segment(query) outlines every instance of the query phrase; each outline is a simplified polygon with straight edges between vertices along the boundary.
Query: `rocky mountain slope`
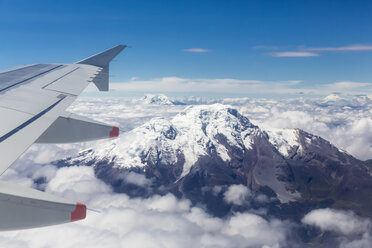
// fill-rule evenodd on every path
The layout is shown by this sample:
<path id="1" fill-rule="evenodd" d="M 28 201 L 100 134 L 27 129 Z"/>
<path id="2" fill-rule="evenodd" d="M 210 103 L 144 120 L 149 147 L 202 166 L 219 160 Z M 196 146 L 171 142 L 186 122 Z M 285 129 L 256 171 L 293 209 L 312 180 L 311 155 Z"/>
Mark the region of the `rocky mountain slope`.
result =
<path id="1" fill-rule="evenodd" d="M 75 157 L 54 162 L 58 166 L 85 165 L 93 166 L 97 176 L 113 187 L 116 192 L 124 192 L 132 196 L 146 196 L 171 192 L 180 197 L 186 197 L 196 204 L 202 204 L 214 215 L 222 216 L 234 211 L 253 210 L 260 211 L 265 208 L 266 214 L 280 218 L 290 218 L 298 221 L 309 210 L 318 207 L 329 207 L 345 209 L 351 209 L 364 216 L 372 216 L 370 195 L 372 191 L 371 163 L 361 161 L 340 150 L 322 138 L 298 129 L 277 129 L 267 128 L 263 129 L 253 124 L 236 110 L 221 104 L 188 107 L 182 112 L 170 120 L 156 118 L 110 142 L 105 142 L 81 153 Z M 226 201 L 226 191 L 229 185 L 244 184 L 249 190 L 241 204 Z"/>

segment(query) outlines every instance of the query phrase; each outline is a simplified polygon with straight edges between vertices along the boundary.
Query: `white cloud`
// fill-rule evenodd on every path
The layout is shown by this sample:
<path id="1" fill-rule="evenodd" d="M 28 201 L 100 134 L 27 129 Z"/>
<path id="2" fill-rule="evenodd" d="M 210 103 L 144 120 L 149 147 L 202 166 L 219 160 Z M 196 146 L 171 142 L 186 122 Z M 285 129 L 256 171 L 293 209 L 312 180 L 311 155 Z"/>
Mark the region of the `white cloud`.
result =
<path id="1" fill-rule="evenodd" d="M 285 225 L 281 221 L 275 220 L 268 222 L 261 217 L 253 214 L 243 213 L 239 213 L 228 220 L 227 224 L 224 228 L 224 233 L 231 235 L 236 235 L 245 237 L 249 240 L 246 244 L 246 246 L 258 246 L 266 242 L 273 245 L 279 241 L 277 240 L 285 240 L 285 236 L 286 230 Z"/>
<path id="2" fill-rule="evenodd" d="M 350 122 L 338 127 L 333 129 L 331 134 L 333 142 L 343 149 L 347 151 L 358 158 L 363 159 L 372 159 L 372 135 L 370 131 L 372 128 L 372 121 L 370 117 L 365 117 L 353 120 L 350 118 Z"/>
<path id="3" fill-rule="evenodd" d="M 313 134 L 321 136 L 333 144 L 360 159 L 372 159 L 372 133 L 369 131 L 372 127 L 372 122 L 370 117 L 372 112 L 372 100 L 364 96 L 359 96 L 348 98 L 340 96 L 336 99 L 302 99 L 276 100 L 254 99 L 245 99 L 231 101 L 225 99 L 225 103 L 234 105 L 254 123 L 264 128 L 266 126 L 277 128 L 299 128 Z"/>
<path id="4" fill-rule="evenodd" d="M 144 175 L 133 172 L 129 172 L 123 176 L 124 181 L 127 183 L 132 184 L 143 187 L 151 185 L 151 183 L 152 181 L 144 176 Z"/>
<path id="5" fill-rule="evenodd" d="M 54 178 L 50 180 L 46 188 L 46 191 L 51 193 L 58 194 L 66 198 L 71 199 L 77 201 L 89 202 L 92 192 L 96 194 L 103 193 L 107 193 L 111 192 L 111 188 L 100 180 L 95 177 L 94 170 L 92 167 L 82 166 L 72 166 L 58 169 L 58 170 Z"/>
<path id="6" fill-rule="evenodd" d="M 302 51 L 287 51 L 283 52 L 279 52 L 267 53 L 267 55 L 274 57 L 312 57 L 319 56 L 319 54 L 318 53 Z"/>
<path id="7" fill-rule="evenodd" d="M 331 231 L 341 234 L 338 238 L 338 247 L 343 248 L 369 248 L 372 242 L 372 238 L 371 233 L 372 233 L 371 224 L 372 224 L 369 218 L 362 218 L 356 215 L 352 211 L 348 211 L 338 210 L 326 208 L 327 209 L 321 209 L 313 210 L 304 216 L 302 220 L 303 224 L 312 225 L 317 227 L 324 231 Z"/>
<path id="8" fill-rule="evenodd" d="M 188 200 L 178 200 L 173 195 L 155 196 L 147 199 L 131 198 L 124 194 L 114 194 L 111 188 L 96 178 L 92 167 L 74 167 L 58 169 L 49 165 L 45 166 L 34 162 L 44 163 L 63 157 L 76 154 L 77 150 L 88 147 L 94 143 L 83 145 L 65 145 L 61 146 L 35 145 L 3 175 L 2 179 L 19 182 L 25 185 L 32 185 L 32 179 L 47 177 L 46 191 L 67 198 L 86 203 L 89 208 L 100 210 L 100 214 L 89 212 L 87 220 L 70 224 L 31 230 L 0 233 L 0 247 L 74 247 L 78 246 L 101 247 L 120 247 L 128 245 L 138 247 L 239 247 L 256 246 L 279 247 L 286 244 L 286 234 L 289 230 L 287 223 L 275 220 L 267 220 L 250 213 L 242 213 L 223 219 L 210 216 L 202 208 L 192 207 Z M 322 99 L 302 99 L 280 100 L 254 99 L 247 98 L 239 99 L 211 100 L 234 105 L 256 124 L 266 123 L 278 127 L 298 127 L 321 136 L 360 158 L 371 158 L 372 150 L 372 122 L 370 117 L 372 112 L 372 100 L 366 97 L 340 98 L 330 100 Z M 124 100 L 120 98 L 82 98 L 69 109 L 102 121 L 117 123 L 120 127 L 137 126 L 156 116 L 170 117 L 182 110 L 185 106 L 158 106 L 142 105 L 140 101 Z M 361 219 L 353 213 L 335 210 L 319 211 L 315 210 L 304 217 L 304 222 L 324 229 L 352 235 L 357 232 L 358 236 L 355 240 L 343 240 L 339 247 L 368 247 L 372 239 L 369 233 L 369 221 Z M 250 192 L 242 184 L 230 187 L 224 194 L 225 200 L 241 204 L 250 197 Z M 131 175 L 129 180 L 138 180 L 141 185 L 149 183 L 145 178 Z M 336 224 L 334 219 L 349 226 Z M 223 190 L 216 187 L 216 194 Z M 243 86 L 253 84 L 245 82 Z M 49 152 L 41 153 L 45 148 Z M 192 98 L 197 102 L 203 100 Z"/>
<path id="9" fill-rule="evenodd" d="M 323 52 L 345 52 L 366 51 L 372 51 L 372 45 L 354 44 L 352 45 L 343 46 L 335 47 L 305 47 L 301 46 L 297 47 L 298 48 L 293 51 L 282 51 L 267 53 L 265 54 L 274 57 L 311 57 L 320 56 L 322 51 Z M 256 49 L 260 49 L 260 48 L 272 50 L 270 47 L 262 46 L 257 46 L 252 48 Z M 274 48 L 277 49 L 277 47 Z"/>
<path id="10" fill-rule="evenodd" d="M 353 95 L 368 94 L 372 94 L 372 83 L 366 82 L 342 81 L 331 83 L 317 84 L 310 86 L 300 80 L 278 81 L 247 80 L 228 78 L 218 78 L 214 79 L 206 78 L 191 78 L 169 77 L 164 77 L 147 80 L 131 80 L 124 82 L 111 83 L 109 87 L 113 90 L 110 94 L 115 95 L 134 93 L 153 93 L 158 94 L 171 93 L 194 94 L 198 95 L 222 94 L 226 95 L 230 94 L 234 95 L 261 96 L 275 96 L 292 95 L 294 96 L 300 94 L 308 96 L 317 96 L 321 95 L 325 96 L 337 92 L 337 93 Z M 93 88 L 91 92 L 97 91 Z"/>
<path id="11" fill-rule="evenodd" d="M 285 242 L 287 226 L 277 220 L 266 220 L 253 214 L 238 214 L 226 219 L 214 218 L 198 207 L 192 207 L 188 200 L 179 200 L 174 196 L 170 194 L 163 196 L 155 196 L 146 199 L 136 198 L 129 198 L 126 194 L 114 194 L 107 185 L 95 178 L 93 168 L 81 166 L 79 167 L 60 168 L 47 186 L 47 191 L 66 198 L 83 200 L 88 207 L 100 211 L 100 213 L 89 212 L 86 220 L 69 224 L 28 230 L 5 232 L 0 233 L 0 247 L 54 247 L 59 248 L 80 247 L 121 247 L 125 246 L 136 247 L 170 247 L 174 248 L 193 247 L 232 247 L 240 248 L 253 246 L 262 247 L 278 247 Z"/>
<path id="12" fill-rule="evenodd" d="M 249 87 L 249 85 L 255 85 L 260 84 L 265 82 L 256 80 L 243 80 L 227 78 L 215 79 L 194 79 L 174 77 L 164 77 L 150 80 L 143 81 L 137 80 L 120 83 L 112 83 L 111 88 L 116 91 L 122 91 L 129 92 L 127 91 L 144 92 L 144 93 L 151 92 L 227 92 L 239 92 L 240 87 Z M 272 82 L 266 82 L 268 83 L 274 83 Z M 282 82 L 285 83 L 290 83 L 288 82 Z"/>
<path id="13" fill-rule="evenodd" d="M 332 91 L 340 92 L 341 91 L 350 90 L 358 88 L 371 87 L 372 85 L 372 83 L 355 82 L 351 81 L 339 81 L 341 82 L 336 82 L 332 84 L 328 84 L 324 86 L 329 87 L 329 90 Z"/>
<path id="14" fill-rule="evenodd" d="M 183 49 L 184 52 L 199 53 L 206 53 L 211 51 L 209 49 L 199 48 L 189 48 L 187 49 Z"/>
<path id="15" fill-rule="evenodd" d="M 371 224 L 369 220 L 358 217 L 351 211 L 347 211 L 337 210 L 327 208 L 325 209 L 321 209 L 313 210 L 304 216 L 302 220 L 303 223 L 316 226 L 322 229 L 322 230 L 339 232 L 346 235 L 354 233 L 361 233 L 365 232 L 370 224 Z"/>
<path id="16" fill-rule="evenodd" d="M 364 233 L 360 239 L 350 240 L 352 241 L 345 240 L 340 244 L 340 248 L 370 248 L 372 243 L 372 238 L 370 234 L 368 233 Z"/>
<path id="17" fill-rule="evenodd" d="M 306 50 L 313 51 L 327 51 L 334 52 L 343 51 L 341 52 L 350 51 L 372 51 L 372 45 L 353 44 L 353 45 L 342 46 L 336 47 L 320 47 L 306 48 Z"/>
<path id="18" fill-rule="evenodd" d="M 241 185 L 231 185 L 224 193 L 224 199 L 227 203 L 231 203 L 237 205 L 243 205 L 247 204 L 248 197 L 252 196 L 251 195 L 251 193 L 249 189 L 245 186 L 240 184 Z"/>

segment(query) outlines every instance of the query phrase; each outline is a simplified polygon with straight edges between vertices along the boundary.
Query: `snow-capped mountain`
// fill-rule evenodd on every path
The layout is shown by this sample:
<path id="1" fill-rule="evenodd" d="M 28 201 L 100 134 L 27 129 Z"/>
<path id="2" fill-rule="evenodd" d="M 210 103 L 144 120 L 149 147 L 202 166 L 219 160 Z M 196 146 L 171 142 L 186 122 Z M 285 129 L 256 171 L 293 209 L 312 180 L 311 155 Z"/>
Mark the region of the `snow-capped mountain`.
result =
<path id="1" fill-rule="evenodd" d="M 133 168 L 145 170 L 162 165 L 174 170 L 173 182 L 178 182 L 191 173 L 192 167 L 206 159 L 212 160 L 215 164 L 226 165 L 232 168 L 247 167 L 242 174 L 246 174 L 251 170 L 253 174 L 252 178 L 245 182 L 253 185 L 268 186 L 275 189 L 280 200 L 284 202 L 295 199 L 298 193 L 287 190 L 287 186 L 282 179 L 286 177 L 284 160 L 276 151 L 267 138 L 267 134 L 263 133 L 258 127 L 254 125 L 245 117 L 239 114 L 236 110 L 220 104 L 203 106 L 195 106 L 189 107 L 169 121 L 161 118 L 156 118 L 124 135 L 119 139 L 100 145 L 74 160 L 90 164 L 98 164 L 104 161 L 111 161 L 114 168 L 128 169 Z M 265 146 L 265 151 L 261 154 L 268 153 L 275 164 L 261 166 L 257 153 L 259 146 Z M 254 167 L 251 163 L 258 163 Z M 249 175 L 240 175 L 244 177 Z"/>
<path id="2" fill-rule="evenodd" d="M 331 94 L 327 96 L 323 99 L 323 102 L 326 102 L 337 101 L 341 99 L 340 95 L 336 94 L 332 93 L 334 94 Z"/>
<path id="3" fill-rule="evenodd" d="M 328 141 L 299 129 L 277 129 L 266 127 L 262 129 L 252 123 L 235 109 L 221 104 L 190 106 L 170 120 L 156 118 L 122 135 L 118 139 L 103 143 L 81 153 L 76 157 L 55 162 L 60 166 L 83 165 L 94 166 L 97 176 L 113 186 L 116 191 L 136 195 L 147 195 L 171 192 L 181 197 L 187 197 L 195 203 L 204 203 L 212 213 L 221 214 L 231 207 L 221 201 L 222 197 L 217 188 L 235 184 L 244 184 L 257 196 L 264 196 L 264 201 L 256 202 L 257 208 L 264 206 L 273 212 L 284 211 L 282 205 L 304 204 L 304 208 L 309 204 L 327 204 L 341 207 L 352 203 L 355 192 L 362 184 L 372 189 L 372 178 L 369 173 L 370 166 L 333 146 Z M 369 212 L 370 201 L 366 198 L 355 208 L 361 212 Z M 129 178 L 134 176 L 144 183 L 137 183 Z"/>
<path id="4" fill-rule="evenodd" d="M 231 160 L 230 156 L 226 147 L 220 140 L 222 135 L 230 146 L 235 146 L 242 150 L 247 149 L 252 149 L 252 137 L 260 132 L 259 128 L 250 123 L 248 119 L 237 114 L 236 110 L 230 109 L 222 105 L 218 105 L 189 107 L 183 112 L 175 117 L 170 121 L 163 118 L 155 118 L 126 134 L 120 139 L 115 140 L 108 144 L 104 144 L 91 151 L 90 157 L 94 157 L 98 160 L 106 159 L 109 157 L 115 157 L 115 166 L 127 168 L 130 167 L 145 167 L 151 164 L 161 163 L 168 164 L 174 164 L 178 162 L 177 155 L 183 155 L 185 162 L 180 177 L 187 175 L 192 167 L 197 161 L 199 157 L 215 152 L 220 159 L 227 162 Z"/>
<path id="5" fill-rule="evenodd" d="M 172 105 L 173 103 L 168 97 L 162 94 L 157 95 L 147 94 L 141 98 L 140 101 L 146 104 L 164 105 Z"/>

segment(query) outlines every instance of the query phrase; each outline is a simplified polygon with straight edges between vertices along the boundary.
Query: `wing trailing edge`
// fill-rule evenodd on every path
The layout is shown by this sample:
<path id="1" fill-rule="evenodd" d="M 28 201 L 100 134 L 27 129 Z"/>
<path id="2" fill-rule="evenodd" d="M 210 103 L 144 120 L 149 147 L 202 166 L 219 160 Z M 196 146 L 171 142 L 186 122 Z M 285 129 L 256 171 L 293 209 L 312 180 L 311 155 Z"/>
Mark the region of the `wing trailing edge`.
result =
<path id="1" fill-rule="evenodd" d="M 65 114 L 60 116 L 38 139 L 35 143 L 69 143 L 82 142 L 96 140 L 101 139 L 118 137 L 119 133 L 119 128 L 114 126 L 108 125 L 85 117 L 70 113 L 66 112 Z"/>
<path id="2" fill-rule="evenodd" d="M 6 182 L 0 182 L 0 231 L 24 229 L 40 227 L 71 222 L 79 220 L 85 219 L 86 215 L 86 205 L 63 199 L 34 189 L 28 188 Z"/>

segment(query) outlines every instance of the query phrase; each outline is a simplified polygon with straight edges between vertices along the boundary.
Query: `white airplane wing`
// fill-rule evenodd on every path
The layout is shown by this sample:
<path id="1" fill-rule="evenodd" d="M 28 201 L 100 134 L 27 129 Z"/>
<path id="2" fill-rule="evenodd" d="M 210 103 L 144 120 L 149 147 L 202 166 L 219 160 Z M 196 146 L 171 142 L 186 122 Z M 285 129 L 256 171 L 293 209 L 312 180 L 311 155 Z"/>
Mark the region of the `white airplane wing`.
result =
<path id="1" fill-rule="evenodd" d="M 92 81 L 100 91 L 107 91 L 109 83 L 109 62 L 127 46 L 119 45 L 108 50 L 73 64 L 36 64 L 23 66 L 0 72 L 0 114 L 1 118 L 0 127 L 0 174 L 4 173 L 11 164 L 34 143 L 64 143 L 86 141 L 119 136 L 119 128 L 95 121 L 64 111 Z M 74 221 L 84 219 L 86 215 L 86 208 L 84 204 L 68 201 L 37 190 L 24 188 L 10 183 L 0 182 L 0 230 L 11 230 L 38 227 Z"/>

